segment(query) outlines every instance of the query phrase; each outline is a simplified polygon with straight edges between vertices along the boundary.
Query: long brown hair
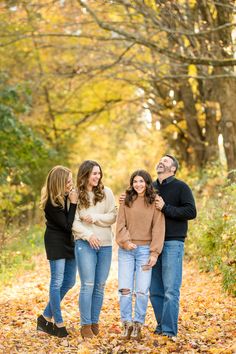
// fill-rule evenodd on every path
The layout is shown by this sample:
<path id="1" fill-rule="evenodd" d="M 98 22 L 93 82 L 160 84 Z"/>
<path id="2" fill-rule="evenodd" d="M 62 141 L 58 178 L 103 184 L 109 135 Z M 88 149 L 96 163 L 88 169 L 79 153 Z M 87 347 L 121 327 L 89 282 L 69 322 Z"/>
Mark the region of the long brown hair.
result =
<path id="1" fill-rule="evenodd" d="M 44 185 L 41 191 L 41 197 L 40 206 L 43 210 L 49 198 L 53 206 L 58 206 L 63 208 L 64 210 L 65 206 L 65 189 L 69 176 L 71 172 L 68 168 L 63 166 L 57 165 L 50 170 L 46 178 L 45 184 Z"/>
<path id="2" fill-rule="evenodd" d="M 95 206 L 97 204 L 95 203 L 102 201 L 105 196 L 104 190 L 104 186 L 102 182 L 102 179 L 103 175 L 101 167 L 96 161 L 90 160 L 85 160 L 79 167 L 77 177 L 78 199 L 79 199 L 78 208 L 80 209 L 85 208 L 89 208 L 90 204 L 89 197 L 87 189 L 88 181 L 91 174 L 94 166 L 98 166 L 100 170 L 101 174 L 101 176 L 97 186 L 93 187 L 92 192 L 93 190 L 94 196 L 93 202 Z"/>
<path id="3" fill-rule="evenodd" d="M 144 179 L 146 186 L 145 194 L 144 195 L 144 199 L 147 205 L 151 205 L 154 201 L 156 196 L 152 183 L 152 179 L 150 175 L 147 171 L 143 170 L 135 170 L 137 171 L 133 172 L 130 178 L 130 185 L 126 191 L 125 204 L 126 206 L 131 207 L 133 203 L 137 198 L 138 194 L 133 187 L 133 182 L 135 177 L 138 176 L 142 177 Z"/>

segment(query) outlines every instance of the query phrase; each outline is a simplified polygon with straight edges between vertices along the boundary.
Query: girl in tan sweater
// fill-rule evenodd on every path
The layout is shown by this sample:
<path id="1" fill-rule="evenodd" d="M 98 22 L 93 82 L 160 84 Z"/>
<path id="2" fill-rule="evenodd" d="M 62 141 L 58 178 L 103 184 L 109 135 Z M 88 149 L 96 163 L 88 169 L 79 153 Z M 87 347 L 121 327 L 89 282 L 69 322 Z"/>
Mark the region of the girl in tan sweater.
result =
<path id="1" fill-rule="evenodd" d="M 165 230 L 165 223 L 163 214 L 155 208 L 155 192 L 152 185 L 152 180 L 150 174 L 144 170 L 137 170 L 131 176 L 130 181 L 130 185 L 126 192 L 125 202 L 120 205 L 117 222 L 116 231 L 116 240 L 119 246 L 118 257 L 118 273 L 121 319 L 123 326 L 122 338 L 127 339 L 135 339 L 139 340 L 141 337 L 141 327 L 145 320 L 148 301 L 148 295 L 151 279 L 152 268 L 155 264 L 163 246 Z M 136 294 L 134 316 L 132 319 L 132 297 L 133 291 Z"/>

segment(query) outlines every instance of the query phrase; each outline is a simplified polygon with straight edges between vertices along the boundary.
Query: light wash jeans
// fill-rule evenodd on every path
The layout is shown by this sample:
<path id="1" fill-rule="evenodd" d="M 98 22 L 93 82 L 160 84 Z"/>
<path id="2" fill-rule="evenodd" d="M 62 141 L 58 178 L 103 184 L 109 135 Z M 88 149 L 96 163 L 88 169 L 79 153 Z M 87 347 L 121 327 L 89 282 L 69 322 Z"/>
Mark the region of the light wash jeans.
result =
<path id="1" fill-rule="evenodd" d="M 53 317 L 55 322 L 58 324 L 63 323 L 63 320 L 61 312 L 61 308 L 60 304 L 62 300 L 70 288 L 74 286 L 76 279 L 76 263 L 75 259 L 61 259 L 57 260 L 49 260 L 51 276 L 49 294 L 49 302 L 44 310 L 43 315 L 49 318 Z"/>
<path id="2" fill-rule="evenodd" d="M 144 323 L 147 309 L 148 300 L 148 296 L 151 279 L 152 269 L 148 270 L 143 270 L 142 266 L 147 264 L 150 256 L 150 248 L 148 244 L 143 246 L 137 246 L 137 248 L 133 250 L 126 250 L 119 247 L 118 256 L 118 282 L 120 306 L 121 321 L 135 321 L 140 323 Z M 134 317 L 132 320 L 132 296 L 134 292 L 135 296 L 135 302 Z M 123 289 L 129 290 L 129 293 L 124 295 L 122 292 Z"/>
<path id="3" fill-rule="evenodd" d="M 101 309 L 102 308 L 104 293 L 105 283 L 108 277 L 111 263 L 112 253 L 112 246 L 102 246 L 98 250 L 91 248 L 88 242 L 83 240 L 76 240 L 75 245 L 75 255 L 81 282 L 79 301 L 80 319 L 81 325 L 92 324 L 98 323 Z"/>
<path id="4" fill-rule="evenodd" d="M 180 296 L 180 289 L 182 281 L 182 267 L 184 251 L 184 242 L 172 240 L 174 241 L 165 241 L 163 250 L 156 264 L 153 268 L 151 285 L 150 290 L 150 298 L 154 311 L 157 322 L 156 332 L 165 334 L 171 336 L 176 336 L 178 331 L 179 300 Z"/>

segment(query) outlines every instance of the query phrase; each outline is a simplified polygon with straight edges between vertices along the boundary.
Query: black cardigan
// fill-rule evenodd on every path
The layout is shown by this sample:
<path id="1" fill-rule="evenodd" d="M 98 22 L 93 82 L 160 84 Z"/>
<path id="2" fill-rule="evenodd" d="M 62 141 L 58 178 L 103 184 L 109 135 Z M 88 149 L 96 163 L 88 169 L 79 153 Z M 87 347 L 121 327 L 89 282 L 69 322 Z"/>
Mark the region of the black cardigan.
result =
<path id="1" fill-rule="evenodd" d="M 72 226 L 74 219 L 77 204 L 70 203 L 69 211 L 67 209 L 67 196 L 65 199 L 65 210 L 61 207 L 54 207 L 49 199 L 45 205 L 46 229 L 44 239 L 45 246 L 47 257 L 47 259 L 51 260 L 66 259 L 74 259 L 74 243 L 72 237 Z"/>

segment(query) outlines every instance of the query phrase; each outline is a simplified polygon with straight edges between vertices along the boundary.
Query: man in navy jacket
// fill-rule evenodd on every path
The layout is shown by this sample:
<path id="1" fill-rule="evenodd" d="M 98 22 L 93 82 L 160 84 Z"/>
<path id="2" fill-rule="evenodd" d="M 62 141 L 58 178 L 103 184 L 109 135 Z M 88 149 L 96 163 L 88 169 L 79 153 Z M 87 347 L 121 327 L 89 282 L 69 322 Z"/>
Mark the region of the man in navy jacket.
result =
<path id="1" fill-rule="evenodd" d="M 160 161 L 157 166 L 157 170 L 158 178 L 153 184 L 157 192 L 156 207 L 163 212 L 165 216 L 166 228 L 164 246 L 162 252 L 159 256 L 157 262 L 152 271 L 152 280 L 150 290 L 150 298 L 154 311 L 157 322 L 155 333 L 166 335 L 170 337 L 176 336 L 178 331 L 179 300 L 180 294 L 180 289 L 182 281 L 182 266 L 184 251 L 184 241 L 187 234 L 188 220 L 196 218 L 196 210 L 195 203 L 192 192 L 188 185 L 184 182 L 175 178 L 175 174 L 178 169 L 178 162 L 175 157 L 166 154 Z"/>

